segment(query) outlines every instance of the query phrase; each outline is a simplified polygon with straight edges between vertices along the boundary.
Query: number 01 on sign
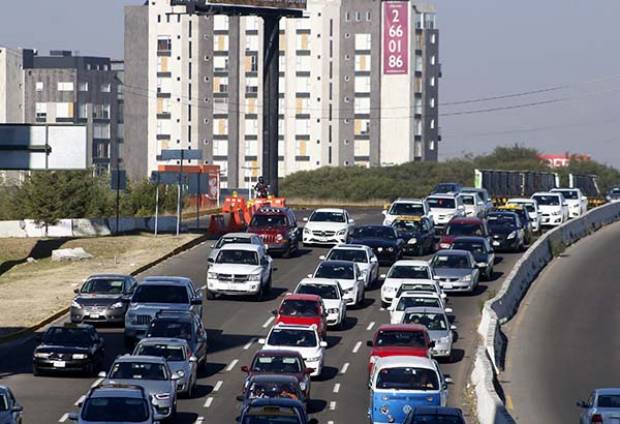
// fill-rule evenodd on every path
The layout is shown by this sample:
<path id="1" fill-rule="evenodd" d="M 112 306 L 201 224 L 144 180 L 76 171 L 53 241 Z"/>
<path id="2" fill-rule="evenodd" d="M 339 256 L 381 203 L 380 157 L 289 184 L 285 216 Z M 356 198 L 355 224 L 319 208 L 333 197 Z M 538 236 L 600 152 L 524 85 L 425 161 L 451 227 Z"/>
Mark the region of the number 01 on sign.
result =
<path id="1" fill-rule="evenodd" d="M 383 5 L 384 44 L 383 48 L 384 54 L 383 61 L 384 74 L 388 74 L 392 75 L 408 73 L 409 51 L 409 12 L 408 8 L 409 2 L 397 1 L 399 2 L 384 2 Z"/>

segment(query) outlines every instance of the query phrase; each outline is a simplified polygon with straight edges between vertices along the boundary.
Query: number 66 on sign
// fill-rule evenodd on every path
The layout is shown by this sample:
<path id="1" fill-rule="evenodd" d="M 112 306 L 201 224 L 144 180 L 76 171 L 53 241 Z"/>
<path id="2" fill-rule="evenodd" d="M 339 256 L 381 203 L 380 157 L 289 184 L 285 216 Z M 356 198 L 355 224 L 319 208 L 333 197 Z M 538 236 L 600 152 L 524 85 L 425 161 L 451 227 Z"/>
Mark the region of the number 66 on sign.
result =
<path id="1" fill-rule="evenodd" d="M 409 45 L 409 13 L 408 6 L 409 2 L 399 2 L 383 2 L 383 23 L 384 27 L 383 34 L 383 62 L 384 74 L 408 74 Z"/>

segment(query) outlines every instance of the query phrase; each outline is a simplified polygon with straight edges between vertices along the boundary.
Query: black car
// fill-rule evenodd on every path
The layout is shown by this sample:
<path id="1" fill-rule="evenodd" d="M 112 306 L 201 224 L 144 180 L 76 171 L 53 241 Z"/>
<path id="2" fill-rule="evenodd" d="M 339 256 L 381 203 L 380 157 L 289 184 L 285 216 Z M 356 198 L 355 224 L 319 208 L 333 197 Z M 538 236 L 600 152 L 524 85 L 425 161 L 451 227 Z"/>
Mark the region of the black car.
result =
<path id="1" fill-rule="evenodd" d="M 432 221 L 425 217 L 413 217 L 410 219 L 397 218 L 392 224 L 400 238 L 405 242 L 403 250 L 405 255 L 416 255 L 420 256 L 433 252 L 435 243 L 435 229 Z"/>
<path id="2" fill-rule="evenodd" d="M 132 276 L 124 275 L 103 274 L 90 276 L 79 289 L 75 289 L 76 296 L 73 301 L 71 306 L 70 313 L 71 321 L 75 323 L 85 322 L 100 323 L 123 324 L 128 303 L 125 300 L 129 299 L 136 286 L 137 282 Z"/>
<path id="3" fill-rule="evenodd" d="M 207 340 L 207 335 L 201 320 L 196 314 L 190 311 L 168 311 L 164 310 L 157 313 L 151 324 L 147 332 L 146 337 L 172 338 L 178 338 L 187 340 L 193 354 L 198 360 L 198 366 L 206 366 L 208 345 Z"/>
<path id="4" fill-rule="evenodd" d="M 493 275 L 493 268 L 495 260 L 495 254 L 488 237 L 457 237 L 451 245 L 451 249 L 460 250 L 466 250 L 472 253 L 475 259 L 477 266 L 481 272 L 481 276 L 486 280 L 490 280 Z"/>
<path id="5" fill-rule="evenodd" d="M 525 249 L 525 229 L 518 215 L 513 212 L 497 212 L 490 212 L 487 218 L 487 223 L 490 234 L 492 238 L 492 245 L 495 250 L 510 251 L 518 252 Z"/>
<path id="6" fill-rule="evenodd" d="M 104 341 L 92 325 L 84 324 L 66 324 L 62 326 L 51 326 L 38 340 L 39 344 L 35 349 L 33 355 L 33 372 L 35 376 L 45 372 L 83 372 L 93 376 L 103 367 L 104 355 Z"/>
<path id="7" fill-rule="evenodd" d="M 305 404 L 306 400 L 303 392 L 300 387 L 299 381 L 294 377 L 289 375 L 267 374 L 261 374 L 250 377 L 247 382 L 243 395 L 237 396 L 237 400 L 243 403 L 243 408 L 248 406 L 253 399 L 276 399 L 281 398 L 286 399 L 299 400 Z"/>
<path id="8" fill-rule="evenodd" d="M 356 244 L 365 245 L 372 248 L 381 265 L 390 265 L 402 258 L 405 243 L 403 239 L 398 236 L 395 228 L 391 226 L 373 225 L 367 225 L 363 226 L 354 226 L 349 231 L 347 239 L 347 244 Z"/>
<path id="9" fill-rule="evenodd" d="M 527 245 L 531 244 L 533 237 L 533 223 L 529 215 L 529 213 L 525 207 L 518 205 L 506 205 L 500 207 L 494 210 L 500 211 L 513 212 L 518 215 L 522 225 L 523 225 L 525 242 Z"/>
<path id="10" fill-rule="evenodd" d="M 460 409 L 456 408 L 429 406 L 423 406 L 419 407 L 416 407 L 409 412 L 403 423 L 404 424 L 434 424 L 438 423 L 445 424 L 466 424 Z"/>

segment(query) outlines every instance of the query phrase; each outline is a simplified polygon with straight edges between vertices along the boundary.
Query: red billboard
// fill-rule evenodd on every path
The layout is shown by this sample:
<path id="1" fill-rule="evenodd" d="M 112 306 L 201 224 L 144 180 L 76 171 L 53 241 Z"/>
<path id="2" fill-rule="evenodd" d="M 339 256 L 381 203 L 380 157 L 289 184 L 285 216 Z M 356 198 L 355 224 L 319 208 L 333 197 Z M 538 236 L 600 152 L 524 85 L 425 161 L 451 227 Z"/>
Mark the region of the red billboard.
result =
<path id="1" fill-rule="evenodd" d="M 384 35 L 383 50 L 384 74 L 388 75 L 404 74 L 408 74 L 409 50 L 409 20 L 408 1 L 383 2 Z"/>

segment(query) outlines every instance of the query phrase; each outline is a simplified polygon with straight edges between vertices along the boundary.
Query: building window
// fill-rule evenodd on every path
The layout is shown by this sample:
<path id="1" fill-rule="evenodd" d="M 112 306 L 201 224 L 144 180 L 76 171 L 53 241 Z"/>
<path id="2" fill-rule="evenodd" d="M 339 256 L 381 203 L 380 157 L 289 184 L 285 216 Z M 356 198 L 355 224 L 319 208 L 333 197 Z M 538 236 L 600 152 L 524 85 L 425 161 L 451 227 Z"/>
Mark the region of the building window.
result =
<path id="1" fill-rule="evenodd" d="M 215 15 L 214 18 L 214 30 L 217 31 L 227 31 L 229 26 L 229 20 L 228 16 L 224 15 Z"/>
<path id="2" fill-rule="evenodd" d="M 356 76 L 355 79 L 354 88 L 356 93 L 370 93 L 371 85 L 371 78 L 368 76 Z"/>
<path id="3" fill-rule="evenodd" d="M 436 63 L 436 57 L 434 54 L 431 58 L 431 65 L 435 65 Z"/>
<path id="4" fill-rule="evenodd" d="M 258 93 L 258 78 L 254 77 L 250 77 L 246 78 L 246 93 Z"/>
<path id="5" fill-rule="evenodd" d="M 229 47 L 229 39 L 228 35 L 217 35 L 215 36 L 214 37 L 214 51 L 228 51 Z"/>
<path id="6" fill-rule="evenodd" d="M 216 135 L 228 135 L 228 119 L 214 119 L 213 126 L 213 134 Z"/>
<path id="7" fill-rule="evenodd" d="M 349 22 L 350 20 L 350 12 L 346 12 L 345 15 L 345 22 Z"/>
<path id="8" fill-rule="evenodd" d="M 433 88 L 435 86 L 436 82 L 436 81 L 435 77 L 431 77 L 430 80 L 430 84 Z"/>
<path id="9" fill-rule="evenodd" d="M 246 38 L 246 51 L 258 51 L 259 47 L 259 44 L 258 35 L 247 35 Z"/>
<path id="10" fill-rule="evenodd" d="M 354 124 L 354 132 L 356 136 L 365 136 L 369 135 L 370 127 L 370 120 L 366 119 L 355 119 Z M 360 156 L 366 156 L 364 155 L 357 155 Z"/>
<path id="11" fill-rule="evenodd" d="M 258 135 L 258 120 L 256 119 L 246 119 L 245 122 L 245 134 L 248 135 L 254 135 L 254 136 Z"/>
<path id="12" fill-rule="evenodd" d="M 65 92 L 72 91 L 74 90 L 74 86 L 73 82 L 58 82 L 57 89 L 58 87 L 58 91 Z"/>
<path id="13" fill-rule="evenodd" d="M 435 97 L 431 98 L 429 104 L 430 102 L 430 106 L 431 108 L 435 108 L 435 98 L 433 98 Z"/>
<path id="14" fill-rule="evenodd" d="M 354 107 L 355 113 L 358 114 L 369 114 L 370 112 L 370 98 L 366 97 L 361 97 L 359 98 L 355 98 Z"/>
<path id="15" fill-rule="evenodd" d="M 88 117 L 88 104 L 79 104 L 78 107 L 78 118 L 83 119 L 87 119 Z"/>
<path id="16" fill-rule="evenodd" d="M 228 72 L 228 64 L 229 62 L 228 57 L 224 56 L 216 56 L 213 61 L 213 66 L 214 72 Z"/>
<path id="17" fill-rule="evenodd" d="M 46 120 L 47 116 L 47 104 L 45 103 L 41 103 L 37 102 L 35 106 L 35 110 L 36 118 L 37 121 L 42 120 Z"/>
<path id="18" fill-rule="evenodd" d="M 296 122 L 296 135 L 309 135 L 310 133 L 310 120 L 308 119 L 297 119 Z"/>
<path id="19" fill-rule="evenodd" d="M 355 34 L 355 50 L 370 50 L 371 48 L 371 34 L 367 33 L 357 33 L 359 34 Z"/>
<path id="20" fill-rule="evenodd" d="M 110 124 L 94 124 L 93 127 L 93 138 L 100 139 L 109 139 L 110 137 Z"/>
<path id="21" fill-rule="evenodd" d="M 228 93 L 228 77 L 215 77 L 213 83 L 213 89 L 214 93 Z"/>
<path id="22" fill-rule="evenodd" d="M 73 103 L 56 103 L 56 118 L 65 119 L 73 118 L 74 116 L 74 107 Z"/>
<path id="23" fill-rule="evenodd" d="M 36 82 L 35 87 L 36 87 L 36 91 L 39 92 L 43 91 L 44 87 L 44 83 L 42 82 Z"/>
<path id="24" fill-rule="evenodd" d="M 355 71 L 358 72 L 366 72 L 370 71 L 371 67 L 371 56 L 369 55 L 356 55 L 355 58 Z"/>
<path id="25" fill-rule="evenodd" d="M 433 34 L 431 36 L 431 44 L 435 44 L 436 42 L 436 36 L 437 35 Z"/>
<path id="26" fill-rule="evenodd" d="M 369 10 L 366 14 L 366 21 L 370 22 L 371 20 L 371 13 Z"/>
<path id="27" fill-rule="evenodd" d="M 433 140 L 431 140 L 429 144 L 429 150 L 433 151 L 434 149 L 435 151 L 435 141 Z"/>
<path id="28" fill-rule="evenodd" d="M 94 119 L 110 119 L 110 104 L 95 104 L 93 107 L 93 115 Z"/>
<path id="29" fill-rule="evenodd" d="M 213 155 L 216 156 L 228 156 L 228 140 L 224 140 L 216 139 L 218 140 L 213 140 Z"/>
<path id="30" fill-rule="evenodd" d="M 430 128 L 433 129 L 435 128 L 435 121 L 433 118 L 430 123 Z"/>
<path id="31" fill-rule="evenodd" d="M 170 36 L 160 36 L 158 37 L 157 46 L 157 51 L 163 53 L 170 53 L 171 51 L 172 45 L 172 41 Z"/>

